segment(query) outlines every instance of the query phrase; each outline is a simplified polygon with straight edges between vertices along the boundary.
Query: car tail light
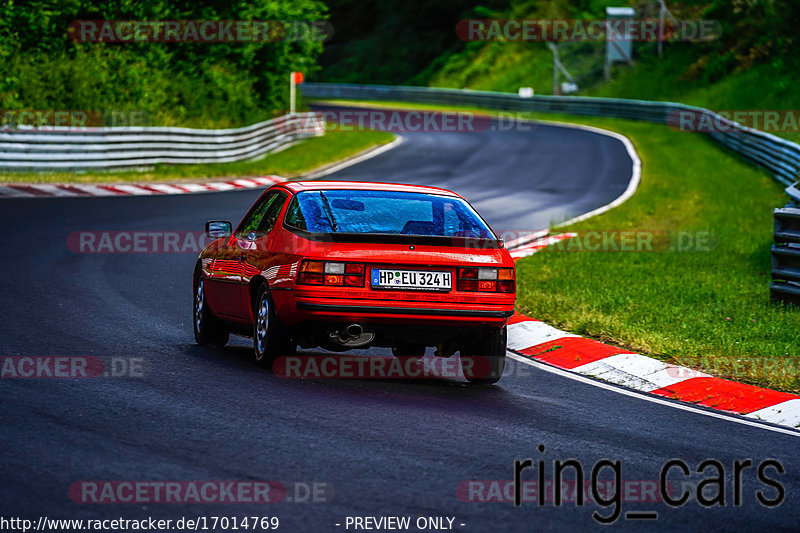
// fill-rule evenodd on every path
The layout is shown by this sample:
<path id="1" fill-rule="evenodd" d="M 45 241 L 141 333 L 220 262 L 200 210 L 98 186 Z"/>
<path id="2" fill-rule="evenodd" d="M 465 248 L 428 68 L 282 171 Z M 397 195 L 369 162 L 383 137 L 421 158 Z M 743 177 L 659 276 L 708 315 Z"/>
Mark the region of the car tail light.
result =
<path id="1" fill-rule="evenodd" d="M 344 279 L 345 285 L 349 287 L 364 287 L 364 276 L 347 275 Z"/>
<path id="2" fill-rule="evenodd" d="M 458 279 L 478 279 L 478 268 L 458 268 Z"/>
<path id="3" fill-rule="evenodd" d="M 496 280 L 498 275 L 497 269 L 491 268 L 482 268 L 478 270 L 478 280 Z"/>
<path id="4" fill-rule="evenodd" d="M 514 269 L 510 268 L 493 268 L 469 267 L 467 268 L 458 268 L 457 275 L 457 288 L 459 291 L 476 292 L 490 292 L 515 293 L 515 276 Z"/>
<path id="5" fill-rule="evenodd" d="M 365 282 L 365 275 L 366 269 L 364 264 L 354 263 L 349 263 L 345 265 L 345 270 L 344 285 L 350 287 L 363 287 Z"/>
<path id="6" fill-rule="evenodd" d="M 324 264 L 324 272 L 327 274 L 344 274 L 345 270 L 345 263 L 340 263 L 328 262 Z"/>
<path id="7" fill-rule="evenodd" d="M 350 263 L 345 265 L 345 273 L 350 274 L 359 275 L 363 276 L 365 273 L 365 264 Z"/>
<path id="8" fill-rule="evenodd" d="M 303 261 L 300 266 L 297 281 L 298 284 L 318 285 L 324 285 L 324 263 L 315 261 Z"/>
<path id="9" fill-rule="evenodd" d="M 300 266 L 300 271 L 302 272 L 323 273 L 325 270 L 325 263 L 318 261 L 303 261 Z"/>
<path id="10" fill-rule="evenodd" d="M 511 281 L 497 281 L 497 292 L 510 293 L 515 293 L 515 283 L 512 279 Z"/>
<path id="11" fill-rule="evenodd" d="M 481 291 L 487 291 L 494 292 L 496 288 L 496 281 L 487 281 L 483 280 L 478 282 L 478 290 Z"/>
<path id="12" fill-rule="evenodd" d="M 329 262 L 304 260 L 300 266 L 296 284 L 336 286 L 364 287 L 366 269 L 364 264 L 336 262 Z"/>

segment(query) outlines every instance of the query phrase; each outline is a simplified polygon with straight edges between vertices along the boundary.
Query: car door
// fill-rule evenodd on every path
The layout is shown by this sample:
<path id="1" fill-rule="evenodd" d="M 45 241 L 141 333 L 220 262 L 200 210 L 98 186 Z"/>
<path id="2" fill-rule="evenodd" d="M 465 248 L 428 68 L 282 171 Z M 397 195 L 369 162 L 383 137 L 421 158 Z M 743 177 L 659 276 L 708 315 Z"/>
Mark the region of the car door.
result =
<path id="1" fill-rule="evenodd" d="M 249 283 L 254 275 L 261 273 L 262 269 L 261 257 L 265 252 L 265 244 L 261 239 L 272 230 L 288 195 L 280 190 L 271 190 L 264 194 L 251 210 L 234 233 L 231 240 L 231 247 L 239 263 L 238 270 L 239 274 L 235 289 L 236 295 L 231 295 L 231 299 L 236 305 L 235 316 L 243 320 L 250 318 L 250 312 Z"/>
<path id="2" fill-rule="evenodd" d="M 214 255 L 208 266 L 208 275 L 205 282 L 205 292 L 210 306 L 216 314 L 223 318 L 237 318 L 240 305 L 238 301 L 238 287 L 241 280 L 241 262 L 236 254 L 236 250 L 232 247 L 233 237 L 232 235 L 225 238 L 221 244 L 215 249 Z"/>

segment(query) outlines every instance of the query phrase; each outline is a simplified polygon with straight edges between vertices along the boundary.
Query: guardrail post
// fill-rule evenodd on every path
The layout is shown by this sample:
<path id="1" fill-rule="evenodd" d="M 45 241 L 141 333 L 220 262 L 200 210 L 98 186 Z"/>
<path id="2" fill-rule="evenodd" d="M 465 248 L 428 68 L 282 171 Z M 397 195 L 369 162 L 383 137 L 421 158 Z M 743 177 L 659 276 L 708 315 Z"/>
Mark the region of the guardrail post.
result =
<path id="1" fill-rule="evenodd" d="M 770 285 L 770 292 L 772 301 L 795 304 L 800 306 L 800 192 L 795 184 L 786 189 L 792 201 L 782 208 L 774 209 L 774 244 L 771 249 L 772 255 L 772 262 L 771 273 L 773 281 Z"/>

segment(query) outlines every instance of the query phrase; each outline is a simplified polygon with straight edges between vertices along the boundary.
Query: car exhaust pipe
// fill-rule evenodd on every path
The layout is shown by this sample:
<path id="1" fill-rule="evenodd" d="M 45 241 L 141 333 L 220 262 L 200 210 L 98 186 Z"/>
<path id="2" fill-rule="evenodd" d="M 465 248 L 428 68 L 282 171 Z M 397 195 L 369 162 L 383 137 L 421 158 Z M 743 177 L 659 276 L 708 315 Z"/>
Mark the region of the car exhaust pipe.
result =
<path id="1" fill-rule="evenodd" d="M 359 324 L 352 324 L 347 326 L 345 330 L 346 334 L 348 335 L 350 339 L 359 337 L 364 333 L 363 327 Z"/>
<path id="2" fill-rule="evenodd" d="M 365 331 L 361 324 L 353 323 L 341 329 L 330 330 L 328 336 L 329 340 L 337 346 L 341 347 L 352 348 L 365 346 L 369 344 L 374 340 L 375 336 L 374 332 Z"/>

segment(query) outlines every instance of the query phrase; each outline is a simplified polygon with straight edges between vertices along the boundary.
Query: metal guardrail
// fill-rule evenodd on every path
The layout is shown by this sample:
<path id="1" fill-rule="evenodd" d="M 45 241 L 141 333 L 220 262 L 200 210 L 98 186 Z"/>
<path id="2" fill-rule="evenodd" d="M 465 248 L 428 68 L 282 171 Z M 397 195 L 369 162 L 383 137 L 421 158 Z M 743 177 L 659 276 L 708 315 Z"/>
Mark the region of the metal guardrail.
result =
<path id="1" fill-rule="evenodd" d="M 775 209 L 774 214 L 775 225 L 774 236 L 775 243 L 772 247 L 772 277 L 773 281 L 770 286 L 772 299 L 778 301 L 791 302 L 800 306 L 800 191 L 795 184 L 786 189 L 792 201 L 782 208 Z"/>
<path id="2" fill-rule="evenodd" d="M 282 116 L 271 120 L 236 129 L 203 129 L 156 127 L 105 127 L 80 130 L 47 128 L 0 131 L 0 170 L 23 171 L 39 171 L 105 169 L 152 166 L 158 164 L 224 163 L 252 159 L 283 148 L 301 138 L 322 135 L 325 129 L 313 112 Z"/>
<path id="3" fill-rule="evenodd" d="M 680 129 L 682 117 L 688 126 L 689 121 L 716 141 L 769 170 L 781 182 L 787 185 L 794 183 L 800 176 L 800 145 L 761 131 L 745 127 L 727 119 L 709 110 L 677 103 L 622 99 L 562 96 L 544 96 L 522 97 L 509 93 L 418 87 L 315 83 L 305 83 L 299 86 L 303 95 L 308 98 L 329 98 L 401 101 L 431 104 L 476 106 L 508 111 L 519 111 L 561 113 L 583 116 L 596 116 L 622 118 L 664 124 Z"/>
<path id="4" fill-rule="evenodd" d="M 663 124 L 679 129 L 689 127 L 706 135 L 720 144 L 768 170 L 780 182 L 789 186 L 786 190 L 793 202 L 782 209 L 775 209 L 775 245 L 772 250 L 773 258 L 771 293 L 773 300 L 800 303 L 800 190 L 791 185 L 800 178 L 800 145 L 764 132 L 743 126 L 707 109 L 677 103 L 636 100 L 563 96 L 544 96 L 522 97 L 509 93 L 417 87 L 343 84 L 305 83 L 299 86 L 305 98 L 331 98 L 361 100 L 397 101 L 445 105 L 472 106 L 508 111 L 524 111 L 621 118 Z"/>

